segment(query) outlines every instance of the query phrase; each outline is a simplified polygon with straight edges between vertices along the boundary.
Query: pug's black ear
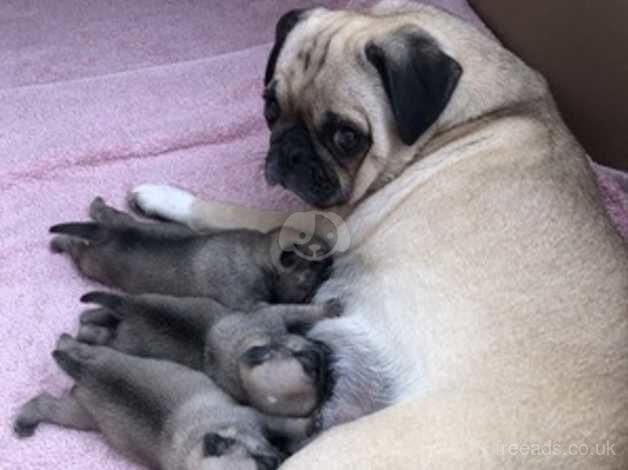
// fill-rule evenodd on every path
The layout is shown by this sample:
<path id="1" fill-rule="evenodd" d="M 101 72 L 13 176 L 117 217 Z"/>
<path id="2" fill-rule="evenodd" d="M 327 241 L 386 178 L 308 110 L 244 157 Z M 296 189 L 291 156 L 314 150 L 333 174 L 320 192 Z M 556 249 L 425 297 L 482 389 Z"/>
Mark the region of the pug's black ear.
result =
<path id="1" fill-rule="evenodd" d="M 418 32 L 402 30 L 395 33 L 380 44 L 371 41 L 365 48 L 366 57 L 379 73 L 391 107 L 401 139 L 407 146 L 415 143 L 419 136 L 433 124 L 444 109 L 452 96 L 462 72 L 462 68 L 458 62 L 443 52 L 434 40 Z"/>
<path id="2" fill-rule="evenodd" d="M 215 433 L 208 433 L 204 435 L 203 442 L 203 449 L 205 457 L 214 457 L 222 455 L 225 451 L 235 443 L 235 439 L 224 437 L 219 434 Z"/>
<path id="3" fill-rule="evenodd" d="M 294 9 L 281 16 L 276 26 L 275 37 L 275 41 L 268 60 L 265 73 L 264 86 L 268 85 L 274 75 L 275 67 L 279 54 L 288 35 L 296 25 L 302 18 L 307 9 Z"/>

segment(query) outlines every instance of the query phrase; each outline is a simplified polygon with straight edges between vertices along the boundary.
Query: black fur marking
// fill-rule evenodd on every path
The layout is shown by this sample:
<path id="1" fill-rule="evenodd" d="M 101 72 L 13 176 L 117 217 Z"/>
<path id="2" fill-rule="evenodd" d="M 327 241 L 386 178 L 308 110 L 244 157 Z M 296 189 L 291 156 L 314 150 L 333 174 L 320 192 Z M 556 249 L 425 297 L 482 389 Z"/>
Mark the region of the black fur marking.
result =
<path id="1" fill-rule="evenodd" d="M 437 119 L 448 103 L 462 73 L 462 68 L 459 63 L 443 52 L 433 39 L 419 33 L 403 30 L 396 33 L 397 38 L 391 38 L 381 45 L 371 43 L 366 46 L 366 56 L 378 72 L 389 100 L 401 139 L 407 145 L 412 145 Z"/>
<path id="2" fill-rule="evenodd" d="M 235 443 L 235 439 L 223 437 L 219 434 L 215 433 L 208 433 L 204 435 L 203 442 L 203 446 L 204 456 L 209 457 L 215 457 L 220 456 L 230 447 Z"/>
<path id="3" fill-rule="evenodd" d="M 65 223 L 61 224 L 57 224 L 49 228 L 50 233 L 62 234 L 79 237 L 88 240 L 94 240 L 100 237 L 101 231 L 101 226 L 97 223 Z"/>
<path id="4" fill-rule="evenodd" d="M 275 44 L 274 44 L 269 57 L 265 73 L 264 86 L 268 85 L 274 75 L 277 59 L 288 35 L 301 19 L 303 14 L 307 10 L 303 9 L 295 9 L 284 14 L 277 22 L 275 34 Z"/>

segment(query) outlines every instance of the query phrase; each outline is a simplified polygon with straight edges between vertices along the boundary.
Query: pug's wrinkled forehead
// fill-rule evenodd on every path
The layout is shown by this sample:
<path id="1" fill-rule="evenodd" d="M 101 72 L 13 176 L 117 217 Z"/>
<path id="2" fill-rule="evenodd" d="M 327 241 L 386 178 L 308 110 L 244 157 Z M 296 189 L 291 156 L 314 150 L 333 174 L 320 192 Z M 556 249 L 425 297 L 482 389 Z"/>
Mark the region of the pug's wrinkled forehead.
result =
<path id="1" fill-rule="evenodd" d="M 271 140 L 265 170 L 267 180 L 271 185 L 279 184 L 294 192 L 311 205 L 322 208 L 350 203 L 389 166 L 388 155 L 398 152 L 398 147 L 411 146 L 436 120 L 448 102 L 461 73 L 460 65 L 444 52 L 433 38 L 425 32 L 395 16 L 378 16 L 346 11 L 334 11 L 318 8 L 310 10 L 295 10 L 284 15 L 277 24 L 275 43 L 269 58 L 265 75 L 264 102 L 264 115 L 271 131 Z"/>

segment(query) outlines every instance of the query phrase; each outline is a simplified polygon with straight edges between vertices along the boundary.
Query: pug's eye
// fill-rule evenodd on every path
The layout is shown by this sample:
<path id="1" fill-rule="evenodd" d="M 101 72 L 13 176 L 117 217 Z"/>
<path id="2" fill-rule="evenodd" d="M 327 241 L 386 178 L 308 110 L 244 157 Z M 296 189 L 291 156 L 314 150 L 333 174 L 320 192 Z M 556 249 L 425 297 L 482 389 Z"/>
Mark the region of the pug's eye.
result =
<path id="1" fill-rule="evenodd" d="M 265 99 L 264 116 L 269 126 L 271 126 L 279 119 L 280 113 L 280 109 L 278 101 L 273 96 L 268 96 L 263 99 Z"/>
<path id="2" fill-rule="evenodd" d="M 345 154 L 350 154 L 355 152 L 361 145 L 362 141 L 361 136 L 358 132 L 351 128 L 347 126 L 340 126 L 335 132 L 333 138 L 334 145 Z"/>

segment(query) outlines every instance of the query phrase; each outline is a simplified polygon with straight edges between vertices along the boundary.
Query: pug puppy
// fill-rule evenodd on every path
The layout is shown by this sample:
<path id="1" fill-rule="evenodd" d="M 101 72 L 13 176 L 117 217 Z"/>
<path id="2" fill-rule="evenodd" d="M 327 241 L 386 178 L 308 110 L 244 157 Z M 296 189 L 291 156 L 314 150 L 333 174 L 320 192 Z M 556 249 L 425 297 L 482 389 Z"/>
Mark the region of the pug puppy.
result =
<path id="1" fill-rule="evenodd" d="M 267 181 L 287 187 L 312 205 L 343 215 L 351 237 L 351 247 L 335 259 L 333 272 L 316 293 L 315 301 L 338 297 L 347 305 L 342 318 L 320 321 L 307 336 L 325 342 L 334 352 L 334 389 L 322 409 L 323 426 L 331 429 L 284 464 L 287 470 L 311 469 L 311 461 L 326 469 L 500 469 L 507 468 L 624 470 L 628 465 L 628 251 L 605 211 L 585 152 L 564 123 L 543 78 L 492 38 L 460 19 L 435 8 L 404 0 L 386 0 L 365 11 L 336 11 L 320 8 L 290 12 L 280 19 L 264 79 L 265 116 L 271 131 L 265 170 Z M 271 230 L 289 220 L 291 213 L 267 212 L 204 201 L 178 188 L 143 184 L 132 191 L 131 200 L 145 212 L 201 229 L 243 228 Z M 558 453 L 525 452 L 525 447 L 550 442 L 560 445 Z M 569 452 L 575 448 L 596 449 L 607 443 L 606 454 Z"/>
<path id="2" fill-rule="evenodd" d="M 226 470 L 239 469 L 275 470 L 284 457 L 267 441 L 267 431 L 283 433 L 287 429 L 278 418 L 267 419 L 253 409 L 239 405 L 204 374 L 172 362 L 131 356 L 106 347 L 80 343 L 68 335 L 61 335 L 52 354 L 56 362 L 75 382 L 74 387 L 58 399 L 44 392 L 28 402 L 20 409 L 13 428 L 19 437 L 31 437 L 39 423 L 44 422 L 81 430 L 100 431 L 113 448 L 137 462 L 152 468 L 166 470 Z"/>
<path id="3" fill-rule="evenodd" d="M 328 374 L 330 359 L 328 348 L 322 343 L 310 340 L 294 331 L 301 332 L 321 320 L 338 316 L 340 312 L 340 305 L 334 301 L 318 305 L 282 305 L 266 306 L 250 313 L 236 312 L 209 298 L 181 298 L 156 294 L 128 295 L 103 292 L 92 292 L 81 297 L 83 302 L 96 303 L 102 307 L 84 312 L 81 316 L 81 324 L 77 338 L 81 341 L 107 346 L 128 354 L 173 361 L 197 370 L 203 371 L 236 400 L 271 415 L 306 417 L 314 411 L 325 396 L 331 384 Z"/>
<path id="4" fill-rule="evenodd" d="M 91 278 L 110 286 L 134 293 L 150 292 L 181 296 L 198 296 L 211 297 L 228 306 L 245 311 L 264 303 L 304 303 L 310 300 L 319 284 L 328 274 L 332 262 L 330 256 L 324 259 L 300 257 L 289 242 L 291 235 L 296 242 L 296 234 L 278 230 L 268 233 L 247 230 L 217 231 L 201 234 L 183 226 L 169 223 L 142 223 L 125 213 L 107 206 L 101 198 L 96 198 L 89 207 L 93 222 L 60 224 L 52 227 L 50 232 L 61 235 L 54 238 L 51 243 L 52 251 L 69 253 L 81 272 Z M 317 252 L 323 242 L 319 240 L 310 239 L 310 244 Z M 307 249 L 300 245 L 299 250 Z"/>

